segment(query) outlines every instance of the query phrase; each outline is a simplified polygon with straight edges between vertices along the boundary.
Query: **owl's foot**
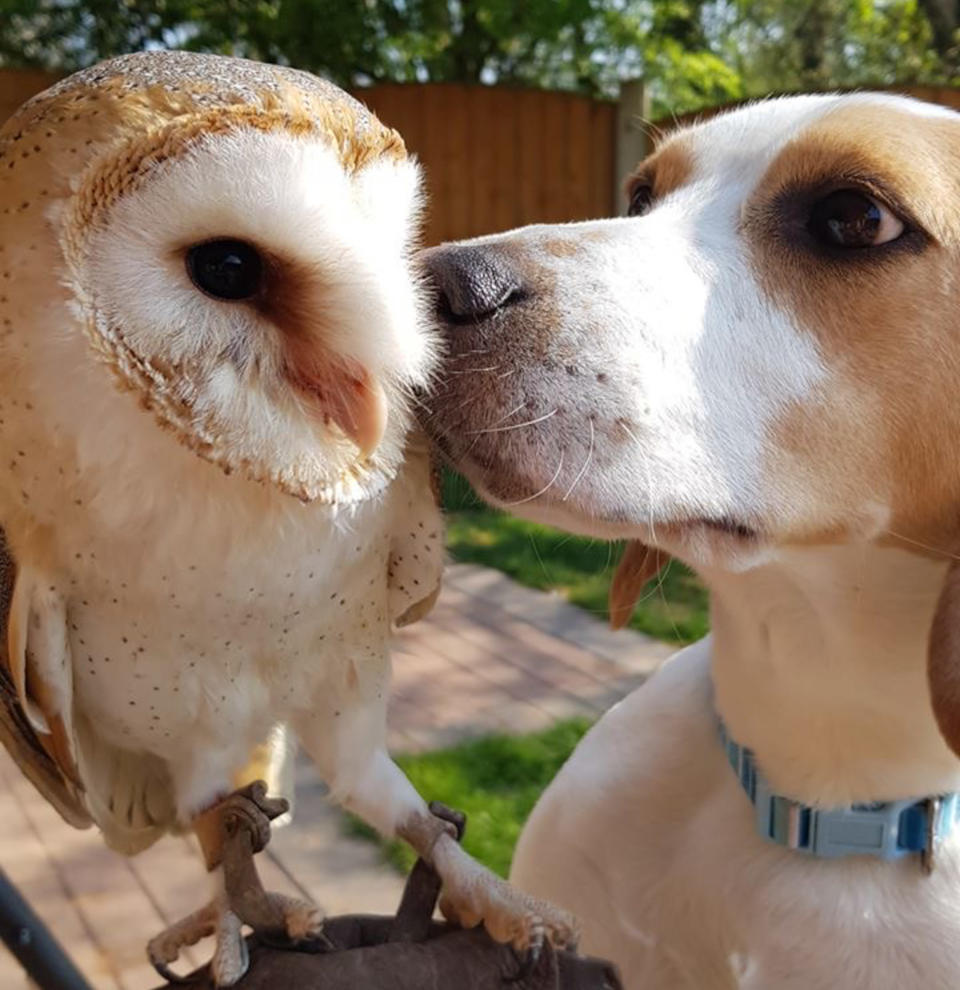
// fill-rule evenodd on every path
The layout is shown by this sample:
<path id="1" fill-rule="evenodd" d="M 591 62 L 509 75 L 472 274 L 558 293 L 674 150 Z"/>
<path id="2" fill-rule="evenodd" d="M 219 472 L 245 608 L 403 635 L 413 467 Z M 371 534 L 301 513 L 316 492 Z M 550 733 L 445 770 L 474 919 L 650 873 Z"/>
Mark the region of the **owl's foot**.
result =
<path id="1" fill-rule="evenodd" d="M 310 941 L 324 938 L 323 931 L 324 918 L 320 908 L 308 901 L 273 892 L 264 892 L 264 900 L 273 914 L 282 918 L 283 932 L 283 939 L 290 942 Z"/>
<path id="2" fill-rule="evenodd" d="M 433 865 L 443 884 L 440 902 L 440 910 L 447 919 L 465 928 L 471 928 L 482 922 L 490 935 L 497 941 L 510 944 L 517 950 L 538 955 L 545 939 L 558 949 L 575 947 L 578 937 L 577 924 L 572 915 L 544 901 L 539 900 L 517 889 L 470 857 L 453 839 L 445 835 L 440 837 L 434 849 Z"/>
<path id="3" fill-rule="evenodd" d="M 537 956 L 546 940 L 558 949 L 575 948 L 578 937 L 577 922 L 572 915 L 544 901 L 539 900 L 517 889 L 479 863 L 463 850 L 458 842 L 458 828 L 445 816 L 421 820 L 400 832 L 433 868 L 442 882 L 440 909 L 448 920 L 465 928 L 471 928 L 481 923 L 496 941 L 512 945 L 515 950 Z"/>
<path id="4" fill-rule="evenodd" d="M 245 924 L 265 940 L 292 943 L 323 938 L 321 913 L 317 907 L 304 900 L 264 891 L 253 858 L 269 841 L 271 820 L 288 810 L 286 801 L 267 798 L 265 785 L 258 781 L 234 793 L 197 819 L 195 828 L 209 868 L 222 866 L 223 892 L 209 905 L 172 926 L 148 944 L 148 955 L 153 965 L 166 980 L 173 982 L 178 978 L 168 969 L 183 948 L 211 934 L 216 937 L 216 948 L 210 964 L 211 976 L 216 987 L 232 987 L 246 972 L 250 961 L 242 931 Z"/>
<path id="5" fill-rule="evenodd" d="M 246 972 L 249 964 L 247 945 L 242 933 L 243 919 L 232 910 L 223 896 L 171 926 L 148 943 L 148 954 L 151 964 L 167 982 L 176 983 L 183 980 L 169 968 L 178 958 L 182 950 L 209 936 L 215 936 L 215 948 L 210 964 L 210 972 L 214 985 L 219 988 L 230 987 L 239 981 Z M 264 893 L 264 898 L 274 918 L 282 921 L 282 929 L 272 928 L 269 935 L 292 943 L 323 938 L 323 918 L 318 908 L 308 902 L 277 893 Z"/>
<path id="6" fill-rule="evenodd" d="M 255 866 L 254 855 L 262 850 L 270 839 L 270 820 L 287 811 L 287 801 L 267 799 L 263 782 L 256 782 L 227 798 L 222 804 L 222 861 L 225 892 L 229 906 L 256 934 L 269 939 L 294 942 L 322 937 L 322 915 L 316 906 L 304 900 L 264 891 Z"/>
<path id="7" fill-rule="evenodd" d="M 224 897 L 218 897 L 208 905 L 172 925 L 149 942 L 147 950 L 151 964 L 164 979 L 172 983 L 183 982 L 183 978 L 172 971 L 169 966 L 178 959 L 182 950 L 209 936 L 215 936 L 215 950 L 209 967 L 216 987 L 230 987 L 245 974 L 248 964 L 247 947 L 242 935 L 242 921 L 228 906 Z"/>

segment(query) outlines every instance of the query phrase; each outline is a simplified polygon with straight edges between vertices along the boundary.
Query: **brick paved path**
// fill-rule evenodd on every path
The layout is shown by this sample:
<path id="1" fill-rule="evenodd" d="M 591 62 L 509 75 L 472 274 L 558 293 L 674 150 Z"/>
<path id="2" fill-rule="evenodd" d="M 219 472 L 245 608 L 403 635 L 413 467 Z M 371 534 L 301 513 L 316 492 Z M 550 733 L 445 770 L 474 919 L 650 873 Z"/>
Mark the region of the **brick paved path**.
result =
<path id="1" fill-rule="evenodd" d="M 470 736 L 495 731 L 526 732 L 576 714 L 596 716 L 639 684 L 670 652 L 670 648 L 630 631 L 615 632 L 559 597 L 520 587 L 500 573 L 471 565 L 450 566 L 442 593 L 432 616 L 400 634 L 394 657 L 394 690 L 390 721 L 390 743 L 395 751 L 429 750 Z M 93 831 L 78 832 L 65 825 L 0 750 L 0 864 L 58 936 L 96 989 L 146 990 L 159 982 L 143 957 L 147 937 L 196 907 L 205 893 L 200 855 L 192 840 L 168 838 L 132 861 L 109 852 Z M 267 888 L 310 896 L 330 914 L 352 911 L 393 912 L 402 880 L 381 862 L 375 846 L 343 836 L 338 813 L 323 800 L 323 787 L 311 765 L 302 759 L 297 766 L 297 802 L 295 823 L 276 832 L 267 853 L 257 861 Z M 18 990 L 27 983 L 12 959 L 0 945 L 0 988 Z M 201 962 L 208 951 L 201 945 L 189 958 Z"/>

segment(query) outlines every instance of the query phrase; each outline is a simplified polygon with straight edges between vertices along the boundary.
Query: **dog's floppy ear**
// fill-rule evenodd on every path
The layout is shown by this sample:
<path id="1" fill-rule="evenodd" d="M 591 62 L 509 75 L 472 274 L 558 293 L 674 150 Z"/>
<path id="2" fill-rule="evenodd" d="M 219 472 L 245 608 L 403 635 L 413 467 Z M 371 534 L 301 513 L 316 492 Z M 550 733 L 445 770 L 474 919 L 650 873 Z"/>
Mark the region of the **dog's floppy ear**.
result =
<path id="1" fill-rule="evenodd" d="M 615 629 L 622 628 L 629 620 L 642 591 L 647 582 L 657 575 L 670 558 L 658 549 L 649 547 L 639 541 L 628 541 L 619 563 L 610 588 L 608 603 L 611 627 Z"/>
<path id="2" fill-rule="evenodd" d="M 933 710 L 942 735 L 952 750 L 960 756 L 960 563 L 953 561 L 949 568 L 932 623 L 928 647 L 928 680 Z"/>

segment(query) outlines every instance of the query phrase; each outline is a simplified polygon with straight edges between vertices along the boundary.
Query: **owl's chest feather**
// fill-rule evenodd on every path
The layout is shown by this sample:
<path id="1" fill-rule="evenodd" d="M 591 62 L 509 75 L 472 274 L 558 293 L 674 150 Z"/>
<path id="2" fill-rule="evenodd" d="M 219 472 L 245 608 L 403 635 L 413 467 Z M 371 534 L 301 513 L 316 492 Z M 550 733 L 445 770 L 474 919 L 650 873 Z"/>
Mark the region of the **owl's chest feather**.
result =
<path id="1" fill-rule="evenodd" d="M 229 562 L 204 559 L 202 553 L 155 565 L 103 559 L 103 548 L 83 578 L 83 589 L 70 597 L 68 612 L 77 706 L 116 745 L 144 747 L 161 754 L 174 752 L 186 735 L 212 737 L 239 733 L 256 735 L 306 704 L 319 692 L 357 699 L 385 691 L 388 676 L 387 533 L 368 530 L 362 542 L 354 533 L 326 533 L 314 548 L 303 531 L 248 555 L 236 552 Z"/>

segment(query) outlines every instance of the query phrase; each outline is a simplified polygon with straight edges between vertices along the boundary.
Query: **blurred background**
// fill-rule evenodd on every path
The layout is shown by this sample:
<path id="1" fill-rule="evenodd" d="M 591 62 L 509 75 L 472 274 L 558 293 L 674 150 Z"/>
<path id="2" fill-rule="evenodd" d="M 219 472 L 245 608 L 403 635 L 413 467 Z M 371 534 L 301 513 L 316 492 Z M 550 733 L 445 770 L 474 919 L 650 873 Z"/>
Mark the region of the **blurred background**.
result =
<path id="1" fill-rule="evenodd" d="M 623 212 L 622 181 L 663 131 L 745 99 L 775 94 L 884 87 L 960 109 L 960 0 L 443 0 L 0 0 L 0 123 L 28 98 L 69 72 L 115 54 L 169 46 L 284 63 L 328 77 L 348 89 L 400 132 L 424 165 L 430 203 L 423 236 L 427 244 L 502 230 L 527 223 L 575 221 Z M 399 639 L 390 741 L 420 792 L 470 812 L 467 847 L 505 874 L 516 837 L 536 798 L 593 720 L 647 676 L 670 651 L 708 631 L 707 595 L 692 574 L 673 561 L 643 595 L 628 630 L 615 635 L 604 628 L 607 590 L 621 547 L 569 536 L 485 508 L 462 479 L 447 473 L 444 488 L 452 566 L 435 614 Z M 0 754 L 0 865 L 8 870 L 97 986 L 141 989 L 157 982 L 141 961 L 146 936 L 197 905 L 197 851 L 172 838 L 129 864 L 101 848 L 93 836 L 70 833 Z M 312 896 L 328 910 L 391 910 L 409 858 L 399 846 L 378 846 L 358 823 L 331 818 L 312 768 L 298 766 L 298 821 L 278 834 L 265 859 L 270 886 Z M 9 983 L 0 954 L 0 986 Z"/>

